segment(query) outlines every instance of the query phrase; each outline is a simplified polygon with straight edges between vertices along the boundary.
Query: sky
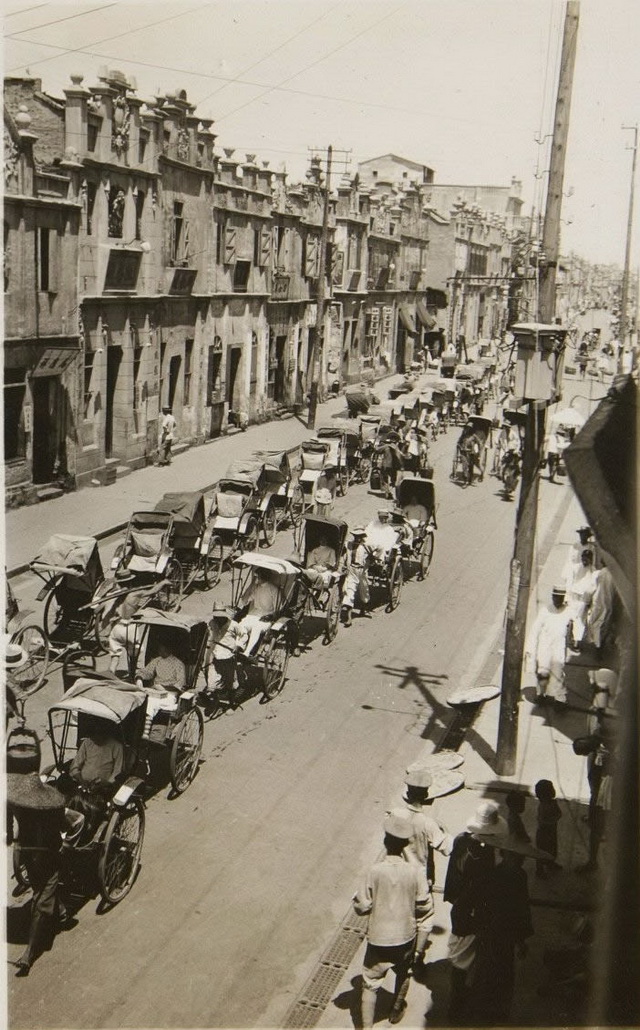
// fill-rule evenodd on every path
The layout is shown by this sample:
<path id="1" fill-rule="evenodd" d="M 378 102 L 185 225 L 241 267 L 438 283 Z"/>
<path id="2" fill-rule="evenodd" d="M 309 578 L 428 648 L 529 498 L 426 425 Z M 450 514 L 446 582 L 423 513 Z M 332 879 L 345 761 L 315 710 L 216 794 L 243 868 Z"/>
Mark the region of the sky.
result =
<path id="1" fill-rule="evenodd" d="M 356 173 L 358 161 L 392 152 L 433 167 L 436 182 L 508 185 L 513 177 L 522 180 L 526 214 L 543 204 L 565 7 L 563 0 L 198 0 L 162 3 L 157 0 L 74 0 L 64 3 L 4 0 L 4 75 L 29 73 L 41 79 L 44 91 L 61 97 L 71 72 L 84 74 L 84 86 L 94 85 L 101 68 L 118 69 L 135 78 L 142 98 L 183 88 L 201 116 L 213 118 L 218 147 L 234 147 L 239 158 L 253 152 L 276 169 L 285 164 L 291 182 L 304 177 L 310 147 L 348 150 L 349 172 Z M 621 127 L 640 122 L 640 3 L 636 0 L 582 0 L 565 175 L 561 246 L 593 262 L 623 264 L 630 192 L 633 133 Z M 640 265 L 640 226 L 633 235 L 632 269 Z"/>

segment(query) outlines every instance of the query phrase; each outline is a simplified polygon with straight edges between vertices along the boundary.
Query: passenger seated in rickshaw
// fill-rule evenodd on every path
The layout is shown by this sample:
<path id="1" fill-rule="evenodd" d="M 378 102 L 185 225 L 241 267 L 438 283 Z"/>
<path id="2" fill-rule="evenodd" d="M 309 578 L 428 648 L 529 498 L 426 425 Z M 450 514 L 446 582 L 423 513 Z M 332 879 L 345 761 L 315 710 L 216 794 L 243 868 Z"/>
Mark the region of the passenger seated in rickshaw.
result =
<path id="1" fill-rule="evenodd" d="M 231 610 L 221 604 L 214 604 L 211 614 L 207 647 L 207 691 L 218 692 L 218 700 L 224 703 L 229 703 L 233 692 L 237 685 L 236 676 L 237 667 L 236 653 L 246 649 L 248 638 L 248 630 L 235 621 Z"/>
<path id="2" fill-rule="evenodd" d="M 312 587 L 321 588 L 330 585 L 332 571 L 336 568 L 338 561 L 336 550 L 332 547 L 326 534 L 321 534 L 317 545 L 308 553 L 305 567 L 302 572 Z"/>
<path id="3" fill-rule="evenodd" d="M 102 787 L 114 783 L 124 770 L 124 745 L 113 734 L 111 724 L 106 720 L 95 718 L 91 723 L 88 731 L 81 741 L 78 750 L 69 767 L 69 776 L 81 785 Z"/>
<path id="4" fill-rule="evenodd" d="M 366 544 L 377 560 L 385 560 L 392 548 L 398 544 L 398 530 L 391 525 L 391 511 L 387 509 L 380 509 L 377 514 L 377 518 L 369 523 L 366 528 Z"/>
<path id="5" fill-rule="evenodd" d="M 272 580 L 268 570 L 260 567 L 254 567 L 252 579 L 241 599 L 241 608 L 246 610 L 244 617 L 239 621 L 240 627 L 248 633 L 245 654 L 251 654 L 268 624 L 268 620 L 276 614 L 279 603 L 279 588 Z"/>
<path id="6" fill-rule="evenodd" d="M 402 507 L 402 511 L 405 517 L 414 529 L 418 527 L 422 523 L 426 523 L 428 514 L 426 505 L 419 503 L 418 499 L 415 494 L 411 494 L 406 504 Z"/>
<path id="7" fill-rule="evenodd" d="M 146 720 L 144 732 L 147 736 L 154 717 L 160 710 L 171 711 L 177 707 L 180 694 L 184 691 L 186 684 L 186 668 L 184 662 L 173 654 L 166 641 L 159 641 L 158 646 L 158 656 L 154 658 L 142 669 L 136 673 L 136 684 L 144 688 L 148 695 Z"/>

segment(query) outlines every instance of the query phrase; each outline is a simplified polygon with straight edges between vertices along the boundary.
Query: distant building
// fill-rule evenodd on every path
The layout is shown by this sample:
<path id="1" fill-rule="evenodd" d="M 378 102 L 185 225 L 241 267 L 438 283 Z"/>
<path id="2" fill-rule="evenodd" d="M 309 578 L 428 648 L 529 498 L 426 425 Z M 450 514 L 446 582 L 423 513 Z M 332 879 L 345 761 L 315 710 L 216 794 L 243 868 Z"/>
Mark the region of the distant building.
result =
<path id="1" fill-rule="evenodd" d="M 394 154 L 387 154 L 358 163 L 358 174 L 363 186 L 375 186 L 381 183 L 416 183 L 420 185 L 433 183 L 434 171 L 430 167 Z"/>

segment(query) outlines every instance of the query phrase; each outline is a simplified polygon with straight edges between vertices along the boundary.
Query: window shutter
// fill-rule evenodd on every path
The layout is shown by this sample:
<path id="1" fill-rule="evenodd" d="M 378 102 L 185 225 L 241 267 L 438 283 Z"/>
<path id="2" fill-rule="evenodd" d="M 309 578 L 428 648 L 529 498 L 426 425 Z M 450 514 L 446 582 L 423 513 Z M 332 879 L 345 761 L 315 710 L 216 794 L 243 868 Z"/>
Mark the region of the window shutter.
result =
<path id="1" fill-rule="evenodd" d="M 260 266 L 269 266 L 272 246 L 272 235 L 270 229 L 264 227 L 261 231 L 260 254 Z"/>
<path id="2" fill-rule="evenodd" d="M 56 292 L 60 289 L 61 275 L 61 234 L 57 229 L 52 228 L 49 233 L 49 291 Z"/>
<path id="3" fill-rule="evenodd" d="M 236 227 L 228 223 L 225 226 L 224 260 L 224 264 L 231 264 L 235 261 L 236 255 L 236 244 L 237 232 Z"/>
<path id="4" fill-rule="evenodd" d="M 179 254 L 177 256 L 179 260 L 183 261 L 188 259 L 189 255 L 189 231 L 190 229 L 189 222 L 185 220 L 183 226 L 182 241 Z"/>
<path id="5" fill-rule="evenodd" d="M 315 277 L 318 273 L 318 240 L 316 236 L 308 235 L 306 241 L 306 256 L 305 275 L 309 277 Z"/>

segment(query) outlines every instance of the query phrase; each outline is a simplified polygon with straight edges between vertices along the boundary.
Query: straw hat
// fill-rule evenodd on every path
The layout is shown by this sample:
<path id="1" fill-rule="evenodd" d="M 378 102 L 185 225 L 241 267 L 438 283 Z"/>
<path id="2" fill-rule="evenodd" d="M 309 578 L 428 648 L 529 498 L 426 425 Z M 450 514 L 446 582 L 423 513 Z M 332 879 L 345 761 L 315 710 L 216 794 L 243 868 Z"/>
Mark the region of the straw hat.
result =
<path id="1" fill-rule="evenodd" d="M 400 839 L 409 841 L 414 835 L 414 830 L 410 818 L 403 812 L 399 810 L 395 810 L 386 814 L 383 825 L 385 833 Z"/>
<path id="2" fill-rule="evenodd" d="M 496 802 L 488 801 L 483 801 L 478 806 L 475 813 L 467 822 L 466 829 L 475 836 L 490 836 L 499 835 L 505 838 L 508 834 L 508 827 L 505 819 L 499 815 L 499 808 Z"/>
<path id="3" fill-rule="evenodd" d="M 63 809 L 65 805 L 65 800 L 62 794 L 54 787 L 42 783 L 38 772 L 28 773 L 11 773 L 7 775 L 7 802 L 16 807 L 43 811 L 48 810 Z"/>
<path id="4" fill-rule="evenodd" d="M 5 666 L 8 671 L 13 671 L 21 668 L 28 662 L 28 654 L 20 645 L 13 643 L 8 643 L 5 647 Z"/>

